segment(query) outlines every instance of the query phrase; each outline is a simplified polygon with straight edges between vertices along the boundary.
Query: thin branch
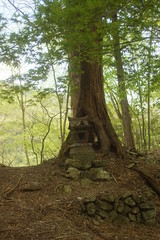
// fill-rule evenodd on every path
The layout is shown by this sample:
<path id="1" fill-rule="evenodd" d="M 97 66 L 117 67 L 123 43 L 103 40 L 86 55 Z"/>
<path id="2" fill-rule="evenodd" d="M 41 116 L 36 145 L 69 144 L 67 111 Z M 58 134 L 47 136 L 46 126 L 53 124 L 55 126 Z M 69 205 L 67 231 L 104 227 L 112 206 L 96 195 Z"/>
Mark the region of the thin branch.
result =
<path id="1" fill-rule="evenodd" d="M 12 3 L 11 0 L 8 0 L 9 4 L 10 3 L 12 7 L 14 7 L 15 10 L 19 12 L 23 15 L 25 15 L 25 13 L 17 7 L 15 5 L 14 0 L 13 1 Z"/>
<path id="2" fill-rule="evenodd" d="M 42 144 L 41 153 L 41 164 L 43 161 L 43 154 L 45 141 L 50 131 L 51 125 L 53 118 L 54 117 L 51 117 L 49 122 L 48 129 L 45 135 L 42 140 Z"/>

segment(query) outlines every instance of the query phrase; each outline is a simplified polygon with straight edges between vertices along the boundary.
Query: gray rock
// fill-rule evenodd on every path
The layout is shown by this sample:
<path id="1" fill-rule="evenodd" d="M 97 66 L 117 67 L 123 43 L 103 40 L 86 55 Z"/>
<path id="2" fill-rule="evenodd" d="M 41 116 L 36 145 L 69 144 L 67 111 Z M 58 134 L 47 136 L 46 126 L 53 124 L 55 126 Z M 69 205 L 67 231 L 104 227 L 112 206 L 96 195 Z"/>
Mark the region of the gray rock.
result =
<path id="1" fill-rule="evenodd" d="M 117 208 L 119 204 L 119 199 L 115 199 L 114 205 L 114 209 L 118 209 Z"/>
<path id="2" fill-rule="evenodd" d="M 109 212 L 113 210 L 113 205 L 105 201 L 103 201 L 98 199 L 97 198 L 96 203 L 97 208 L 104 210 L 107 212 Z"/>
<path id="3" fill-rule="evenodd" d="M 138 207 L 135 207 L 131 209 L 131 213 L 136 214 L 138 214 L 140 211 Z"/>
<path id="4" fill-rule="evenodd" d="M 125 200 L 127 198 L 131 196 L 132 196 L 132 192 L 130 191 L 125 192 L 122 196 Z"/>
<path id="5" fill-rule="evenodd" d="M 155 218 L 148 220 L 144 221 L 144 224 L 150 226 L 154 226 L 158 223 L 157 222 L 156 218 Z"/>
<path id="6" fill-rule="evenodd" d="M 131 213 L 129 213 L 129 218 L 131 222 L 137 222 L 137 219 L 135 215 Z"/>
<path id="7" fill-rule="evenodd" d="M 96 214 L 95 216 L 96 220 L 100 223 L 103 223 L 104 221 L 102 217 L 100 215 Z"/>
<path id="8" fill-rule="evenodd" d="M 114 221 L 115 224 L 125 224 L 130 222 L 130 220 L 125 216 L 118 214 Z"/>
<path id="9" fill-rule="evenodd" d="M 122 213 L 124 210 L 124 206 L 125 208 L 124 203 L 124 202 L 120 200 L 118 206 L 117 207 L 117 211 L 118 213 Z"/>
<path id="10" fill-rule="evenodd" d="M 97 212 L 97 213 L 100 217 L 109 219 L 109 216 L 107 212 L 103 210 L 99 209 Z"/>
<path id="11" fill-rule="evenodd" d="M 92 160 L 90 159 L 66 159 L 65 164 L 67 167 L 72 167 L 76 168 L 80 170 L 86 170 L 90 168 L 91 168 L 92 164 Z"/>
<path id="12" fill-rule="evenodd" d="M 138 204 L 142 202 L 141 200 L 141 196 L 140 196 L 136 194 L 137 195 L 133 194 L 135 195 L 132 195 L 133 200 L 137 203 L 138 203 Z"/>
<path id="13" fill-rule="evenodd" d="M 141 215 L 139 212 L 136 216 L 137 223 L 141 223 L 142 222 Z"/>
<path id="14" fill-rule="evenodd" d="M 101 200 L 102 200 L 106 201 L 110 203 L 114 203 L 115 199 L 115 196 L 111 193 L 105 192 L 100 194 L 99 194 L 98 198 Z"/>
<path id="15" fill-rule="evenodd" d="M 72 191 L 72 189 L 70 185 L 63 185 L 63 191 L 66 193 L 71 193 Z"/>
<path id="16" fill-rule="evenodd" d="M 153 202 L 151 201 L 150 201 L 143 203 L 139 204 L 139 208 L 143 210 L 147 210 L 155 208 L 154 207 Z"/>
<path id="17" fill-rule="evenodd" d="M 98 171 L 96 178 L 98 180 L 110 180 L 111 178 L 110 174 L 108 174 L 110 173 L 102 169 Z"/>
<path id="18" fill-rule="evenodd" d="M 128 215 L 129 211 L 130 213 L 131 208 L 127 205 L 126 204 L 123 211 L 123 215 L 126 215 L 124 216 Z"/>
<path id="19" fill-rule="evenodd" d="M 89 171 L 87 170 L 85 170 L 81 172 L 81 178 L 84 179 L 90 179 Z"/>
<path id="20" fill-rule="evenodd" d="M 96 197 L 97 196 L 94 195 L 84 198 L 84 202 L 87 203 L 96 201 Z"/>
<path id="21" fill-rule="evenodd" d="M 142 217 L 142 218 L 144 221 L 149 220 L 153 218 L 156 218 L 156 213 L 155 209 L 151 209 L 153 210 L 146 211 L 141 213 Z"/>
<path id="22" fill-rule="evenodd" d="M 96 159 L 96 155 L 92 147 L 90 146 L 91 147 L 87 146 L 79 146 L 81 147 L 76 147 L 73 149 L 72 150 L 70 154 L 71 158 L 72 158 L 76 160 L 85 160 L 83 159 L 87 160 L 91 160 L 91 161 Z"/>
<path id="23" fill-rule="evenodd" d="M 110 212 L 109 211 L 108 215 L 111 221 L 115 221 L 114 220 L 117 216 L 117 212 L 114 210 Z"/>
<path id="24" fill-rule="evenodd" d="M 71 179 L 78 180 L 80 177 L 81 171 L 76 168 L 70 167 L 69 167 L 67 171 L 66 177 L 73 178 Z"/>
<path id="25" fill-rule="evenodd" d="M 106 167 L 106 160 L 93 160 L 93 167 Z"/>
<path id="26" fill-rule="evenodd" d="M 89 216 L 93 216 L 94 215 L 96 211 L 96 207 L 95 207 L 94 203 L 90 202 L 92 203 L 87 203 L 85 206 L 86 211 Z"/>
<path id="27" fill-rule="evenodd" d="M 82 179 L 81 182 L 81 186 L 87 188 L 92 184 L 92 180 L 85 178 L 87 179 Z"/>
<path id="28" fill-rule="evenodd" d="M 110 174 L 102 168 L 91 168 L 89 171 L 89 173 L 90 179 L 95 180 L 110 180 L 111 178 Z"/>
<path id="29" fill-rule="evenodd" d="M 127 205 L 132 207 L 136 205 L 135 201 L 130 197 L 126 198 L 124 201 L 126 205 L 127 203 Z"/>
<path id="30" fill-rule="evenodd" d="M 143 194 L 140 198 L 140 203 L 146 203 L 148 200 L 149 199 L 145 196 Z"/>

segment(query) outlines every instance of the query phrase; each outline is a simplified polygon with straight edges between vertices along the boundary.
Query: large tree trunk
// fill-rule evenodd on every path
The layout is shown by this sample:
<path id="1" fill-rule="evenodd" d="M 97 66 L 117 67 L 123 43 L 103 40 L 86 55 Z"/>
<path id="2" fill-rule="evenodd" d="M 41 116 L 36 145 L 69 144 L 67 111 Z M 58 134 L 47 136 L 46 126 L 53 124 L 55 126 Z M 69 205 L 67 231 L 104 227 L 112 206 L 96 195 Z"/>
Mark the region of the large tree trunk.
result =
<path id="1" fill-rule="evenodd" d="M 83 61 L 81 65 L 82 72 L 80 82 L 80 91 L 78 105 L 76 115 L 76 117 L 82 117 L 88 114 L 90 122 L 92 126 L 94 135 L 97 137 L 98 143 L 98 151 L 106 155 L 106 154 L 113 151 L 122 156 L 124 154 L 122 146 L 113 128 L 109 117 L 107 112 L 105 100 L 104 96 L 103 81 L 103 72 L 102 67 L 103 66 L 96 62 L 95 63 Z"/>
<path id="2" fill-rule="evenodd" d="M 105 100 L 104 96 L 103 81 L 103 75 L 102 66 L 96 62 L 92 63 L 83 61 L 81 65 L 82 72 L 80 84 L 80 95 L 79 99 L 77 112 L 76 117 L 80 117 L 88 115 L 94 131 L 97 137 L 100 152 L 107 154 L 111 151 L 114 151 L 122 155 L 122 147 L 120 142 L 113 128 L 109 117 L 107 112 Z"/>
<path id="3" fill-rule="evenodd" d="M 119 90 L 120 102 L 122 113 L 123 130 L 124 134 L 125 143 L 126 147 L 130 149 L 134 149 L 135 147 L 134 140 L 132 132 L 131 119 L 130 115 L 128 102 L 127 97 L 125 82 L 124 75 L 122 59 L 120 47 L 119 32 L 118 27 L 119 26 L 115 25 L 115 28 L 112 34 L 113 38 L 114 48 L 114 53 L 116 65 L 118 82 Z M 114 14 L 112 18 L 114 23 L 117 24 L 117 14 Z"/>

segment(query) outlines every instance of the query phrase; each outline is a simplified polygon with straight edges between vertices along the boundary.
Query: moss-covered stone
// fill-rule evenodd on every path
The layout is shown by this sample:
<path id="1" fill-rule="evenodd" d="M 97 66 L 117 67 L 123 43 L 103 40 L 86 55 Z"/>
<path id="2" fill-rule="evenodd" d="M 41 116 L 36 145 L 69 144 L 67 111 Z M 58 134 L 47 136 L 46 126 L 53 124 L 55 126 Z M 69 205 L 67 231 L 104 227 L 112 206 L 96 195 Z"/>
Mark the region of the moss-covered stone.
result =
<path id="1" fill-rule="evenodd" d="M 103 210 L 99 209 L 97 212 L 98 215 L 103 218 L 108 219 L 109 219 L 109 216 L 107 212 Z"/>
<path id="2" fill-rule="evenodd" d="M 66 177 L 73 178 L 71 179 L 78 180 L 80 178 L 81 172 L 81 171 L 76 168 L 72 167 L 69 167 L 67 170 L 67 172 Z"/>
<path id="3" fill-rule="evenodd" d="M 128 191 L 126 192 L 121 196 L 125 199 L 132 196 L 132 192 L 130 191 Z"/>
<path id="4" fill-rule="evenodd" d="M 126 215 L 124 216 L 128 215 L 128 213 L 132 210 L 130 209 L 132 208 L 127 205 L 126 204 L 123 211 L 123 215 Z"/>
<path id="5" fill-rule="evenodd" d="M 101 200 L 102 200 L 106 201 L 110 203 L 114 203 L 115 199 L 115 196 L 111 193 L 105 192 L 100 194 L 99 194 L 98 198 Z"/>
<path id="6" fill-rule="evenodd" d="M 106 167 L 106 160 L 93 160 L 93 167 L 97 168 L 98 167 Z"/>
<path id="7" fill-rule="evenodd" d="M 98 199 L 97 198 L 96 203 L 97 208 L 104 210 L 107 212 L 109 212 L 113 210 L 113 205 L 105 201 L 103 201 Z"/>
<path id="8" fill-rule="evenodd" d="M 115 224 L 125 224 L 130 222 L 129 218 L 126 217 L 126 216 L 119 214 L 118 214 L 114 221 Z"/>
<path id="9" fill-rule="evenodd" d="M 152 201 L 149 201 L 139 204 L 139 208 L 143 210 L 147 210 L 155 208 L 154 207 L 153 202 Z"/>
<path id="10" fill-rule="evenodd" d="M 96 207 L 95 207 L 94 203 L 90 202 L 91 203 L 87 203 L 85 206 L 86 211 L 89 216 L 93 216 L 94 215 L 96 211 Z"/>
<path id="11" fill-rule="evenodd" d="M 119 213 L 123 213 L 124 209 L 125 206 L 123 201 L 121 200 L 120 200 L 118 205 L 117 208 L 117 212 Z"/>
<path id="12" fill-rule="evenodd" d="M 63 185 L 62 190 L 66 193 L 71 193 L 72 191 L 72 189 L 70 185 Z"/>
<path id="13" fill-rule="evenodd" d="M 84 201 L 85 203 L 94 202 L 96 201 L 96 196 L 94 195 L 90 195 L 92 196 L 89 196 L 85 198 L 84 197 Z"/>
<path id="14" fill-rule="evenodd" d="M 81 181 L 81 186 L 84 187 L 88 188 L 92 183 L 92 180 L 91 180 L 87 178 L 83 179 Z"/>
<path id="15" fill-rule="evenodd" d="M 130 213 L 129 214 L 129 218 L 131 222 L 137 222 L 136 216 L 134 214 Z"/>
<path id="16" fill-rule="evenodd" d="M 144 224 L 150 226 L 155 226 L 157 222 L 156 218 L 152 218 L 152 219 L 144 221 Z"/>
<path id="17" fill-rule="evenodd" d="M 89 178 L 93 180 L 110 180 L 111 178 L 110 174 L 102 168 L 91 168 L 89 171 Z"/>
<path id="18" fill-rule="evenodd" d="M 153 209 L 151 210 L 142 212 L 141 215 L 142 215 L 142 219 L 145 221 L 149 220 L 153 218 L 156 218 L 156 213 L 155 209 Z"/>
<path id="19" fill-rule="evenodd" d="M 90 159 L 66 159 L 65 164 L 67 167 L 72 167 L 76 168 L 80 170 L 86 170 L 90 168 L 91 168 L 92 164 L 92 160 Z"/>
<path id="20" fill-rule="evenodd" d="M 131 213 L 136 214 L 138 214 L 140 211 L 141 210 L 137 207 L 135 207 L 131 209 Z"/>
<path id="21" fill-rule="evenodd" d="M 136 205 L 135 201 L 131 198 L 133 197 L 129 197 L 124 200 L 125 204 L 126 204 L 131 207 L 135 206 Z"/>
<path id="22" fill-rule="evenodd" d="M 114 210 L 110 212 L 109 211 L 108 215 L 111 221 L 113 222 L 114 220 L 117 216 L 117 212 Z"/>
<path id="23" fill-rule="evenodd" d="M 156 209 L 154 206 L 153 201 L 149 200 L 145 202 L 140 202 L 139 204 L 133 199 L 133 195 L 127 193 L 125 199 L 124 197 L 116 198 L 113 194 L 108 192 L 103 192 L 105 193 L 101 193 L 96 196 L 91 196 L 84 199 L 83 198 L 83 203 L 85 210 L 86 211 L 88 215 L 92 216 L 97 217 L 104 220 L 105 219 L 110 222 L 114 222 L 116 224 L 125 224 L 130 222 L 141 223 L 148 225 L 153 226 L 156 224 Z M 142 201 L 142 196 L 140 198 Z"/>

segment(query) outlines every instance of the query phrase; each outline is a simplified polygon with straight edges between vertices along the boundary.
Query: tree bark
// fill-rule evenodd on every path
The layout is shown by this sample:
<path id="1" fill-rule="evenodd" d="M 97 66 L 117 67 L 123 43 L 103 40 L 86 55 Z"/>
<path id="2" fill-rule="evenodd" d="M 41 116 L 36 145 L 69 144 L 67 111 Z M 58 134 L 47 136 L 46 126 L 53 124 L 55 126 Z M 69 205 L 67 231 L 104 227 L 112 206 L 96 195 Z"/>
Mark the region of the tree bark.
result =
<path id="1" fill-rule="evenodd" d="M 71 92 L 71 104 L 72 116 L 74 117 L 76 116 L 78 101 L 79 95 L 79 91 L 80 77 L 78 75 L 72 74 L 71 79 L 72 77 L 72 82 L 73 86 Z"/>
<path id="2" fill-rule="evenodd" d="M 93 128 L 93 131 L 96 136 L 98 140 L 98 148 L 101 153 L 108 154 L 111 150 L 123 156 L 123 149 L 121 144 L 112 126 L 107 110 L 104 96 L 103 81 L 103 69 L 101 64 L 97 62 L 90 62 L 82 61 L 81 66 L 82 72 L 80 82 L 80 93 L 77 110 L 76 117 L 82 117 L 88 115 Z"/>

